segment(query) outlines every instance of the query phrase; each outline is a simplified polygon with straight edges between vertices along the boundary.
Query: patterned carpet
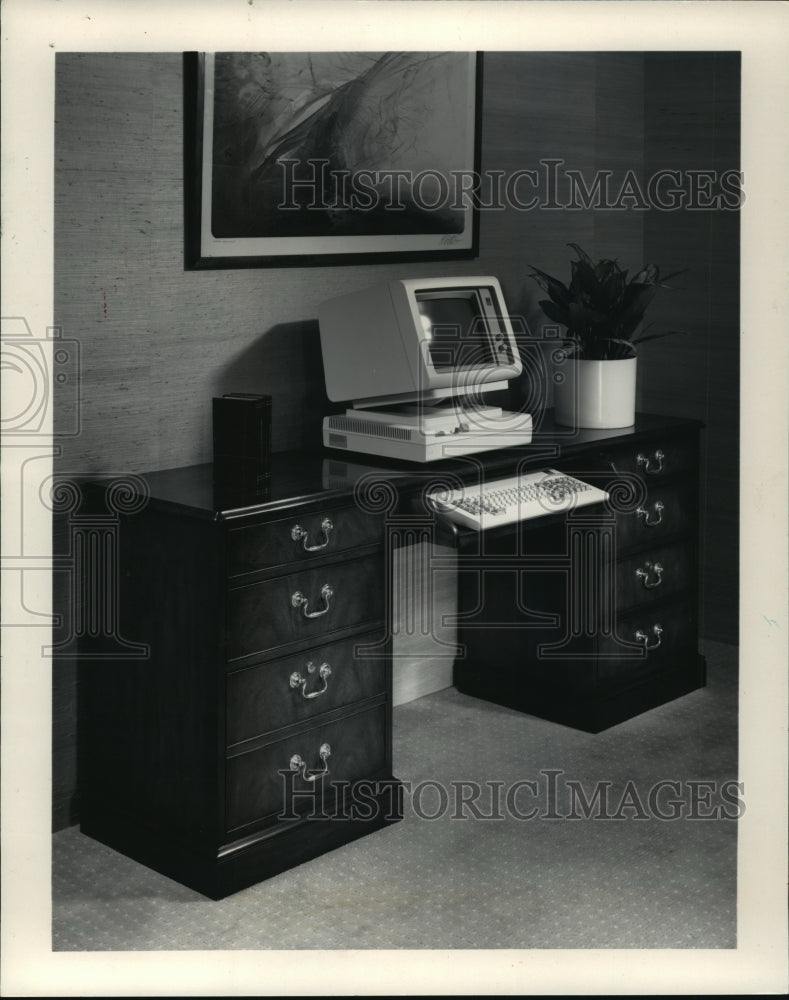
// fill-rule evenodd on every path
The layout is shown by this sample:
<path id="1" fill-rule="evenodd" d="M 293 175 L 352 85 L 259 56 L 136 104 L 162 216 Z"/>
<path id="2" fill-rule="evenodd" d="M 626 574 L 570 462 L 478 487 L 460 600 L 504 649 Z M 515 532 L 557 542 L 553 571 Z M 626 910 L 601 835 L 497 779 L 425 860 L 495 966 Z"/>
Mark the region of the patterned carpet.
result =
<path id="1" fill-rule="evenodd" d="M 707 642 L 708 687 L 598 735 L 585 734 L 445 690 L 395 709 L 395 774 L 411 784 L 404 821 L 216 903 L 81 835 L 75 826 L 53 837 L 53 951 L 224 949 L 732 948 L 736 946 L 736 827 L 736 790 L 720 788 L 737 777 L 737 649 Z M 474 788 L 459 782 L 476 782 L 481 790 L 472 805 L 462 805 Z M 590 803 L 585 818 L 579 793 Z"/>

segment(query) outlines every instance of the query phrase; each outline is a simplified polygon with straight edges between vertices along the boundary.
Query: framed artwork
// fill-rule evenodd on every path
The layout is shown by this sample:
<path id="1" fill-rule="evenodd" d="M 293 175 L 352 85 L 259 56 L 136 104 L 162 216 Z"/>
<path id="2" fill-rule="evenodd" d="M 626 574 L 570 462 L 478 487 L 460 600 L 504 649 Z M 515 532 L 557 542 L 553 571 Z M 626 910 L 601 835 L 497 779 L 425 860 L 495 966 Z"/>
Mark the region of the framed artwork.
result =
<path id="1" fill-rule="evenodd" d="M 469 192 L 479 178 L 481 55 L 467 52 L 184 53 L 186 269 L 306 265 L 474 258 L 478 251 L 478 213 Z"/>

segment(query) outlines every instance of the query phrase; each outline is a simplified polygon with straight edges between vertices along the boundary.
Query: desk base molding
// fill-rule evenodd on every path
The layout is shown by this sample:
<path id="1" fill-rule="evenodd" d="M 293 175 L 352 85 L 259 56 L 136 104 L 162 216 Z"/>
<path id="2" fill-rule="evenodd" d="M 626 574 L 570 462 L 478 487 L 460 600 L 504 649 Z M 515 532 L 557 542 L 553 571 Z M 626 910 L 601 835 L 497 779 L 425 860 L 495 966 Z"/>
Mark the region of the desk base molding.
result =
<path id="1" fill-rule="evenodd" d="M 587 693 L 583 698 L 575 697 L 566 689 L 549 688 L 525 683 L 525 675 L 514 673 L 507 675 L 457 660 L 454 669 L 454 685 L 461 693 L 485 700 L 557 723 L 591 733 L 597 733 L 705 686 L 706 682 L 706 659 L 698 654 L 691 663 L 685 662 L 680 667 L 645 678 L 631 686 L 618 688 L 615 692 Z"/>
<path id="2" fill-rule="evenodd" d="M 214 900 L 218 900 L 400 821 L 403 816 L 402 784 L 395 778 L 379 783 L 379 792 L 365 801 L 373 815 L 371 819 L 331 817 L 323 818 L 305 818 L 264 830 L 238 844 L 214 850 L 207 847 L 201 851 L 194 842 L 170 839 L 162 830 L 146 826 L 105 806 L 94 811 L 87 806 L 81 822 L 81 832 L 144 865 Z"/>

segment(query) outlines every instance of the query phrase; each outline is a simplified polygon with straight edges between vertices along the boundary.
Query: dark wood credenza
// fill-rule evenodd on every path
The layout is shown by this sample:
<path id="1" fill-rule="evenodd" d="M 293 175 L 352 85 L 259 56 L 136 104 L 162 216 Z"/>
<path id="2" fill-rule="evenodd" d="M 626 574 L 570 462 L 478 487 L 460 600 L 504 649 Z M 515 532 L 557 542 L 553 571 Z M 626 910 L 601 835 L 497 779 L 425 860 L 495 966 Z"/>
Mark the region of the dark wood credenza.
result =
<path id="1" fill-rule="evenodd" d="M 434 537 L 458 549 L 458 639 L 463 652 L 455 661 L 454 681 L 459 690 L 530 714 L 596 732 L 705 684 L 705 664 L 698 652 L 699 423 L 640 414 L 633 429 L 572 432 L 542 422 L 531 445 L 419 468 L 333 452 L 275 454 L 268 493 L 257 497 L 229 495 L 213 483 L 211 465 L 145 474 L 133 512 L 120 516 L 111 558 L 118 561 L 118 593 L 110 597 L 121 653 L 94 657 L 86 635 L 80 669 L 80 782 L 82 831 L 212 898 L 220 898 L 398 820 L 402 814 L 401 790 L 392 768 L 391 594 L 393 548 L 410 537 L 401 524 L 434 523 Z M 423 500 L 425 487 L 443 478 L 475 482 L 542 467 L 557 467 L 608 489 L 611 502 L 480 534 L 436 522 Z"/>

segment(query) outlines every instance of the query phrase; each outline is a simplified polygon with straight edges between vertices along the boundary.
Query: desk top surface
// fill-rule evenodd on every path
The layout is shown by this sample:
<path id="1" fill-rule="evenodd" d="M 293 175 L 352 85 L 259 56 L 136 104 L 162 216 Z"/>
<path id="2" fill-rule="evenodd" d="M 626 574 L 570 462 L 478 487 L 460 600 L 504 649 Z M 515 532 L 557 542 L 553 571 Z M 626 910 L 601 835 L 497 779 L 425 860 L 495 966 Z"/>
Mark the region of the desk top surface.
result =
<path id="1" fill-rule="evenodd" d="M 478 480 L 481 471 L 486 478 L 506 476 L 519 464 L 525 462 L 536 467 L 570 456 L 590 446 L 620 443 L 624 438 L 635 442 L 656 433 L 701 428 L 701 423 L 693 419 L 637 414 L 633 427 L 601 430 L 577 429 L 558 427 L 548 412 L 536 423 L 531 444 L 424 464 L 399 462 L 329 449 L 275 453 L 272 457 L 270 482 L 263 494 L 231 492 L 214 483 L 212 463 L 139 474 L 148 488 L 150 506 L 176 511 L 195 517 L 218 521 L 270 514 L 303 506 L 324 504 L 334 500 L 350 499 L 363 490 L 375 504 L 375 484 L 389 483 L 397 490 L 420 489 L 447 473 Z M 385 508 L 386 497 L 377 496 Z"/>

